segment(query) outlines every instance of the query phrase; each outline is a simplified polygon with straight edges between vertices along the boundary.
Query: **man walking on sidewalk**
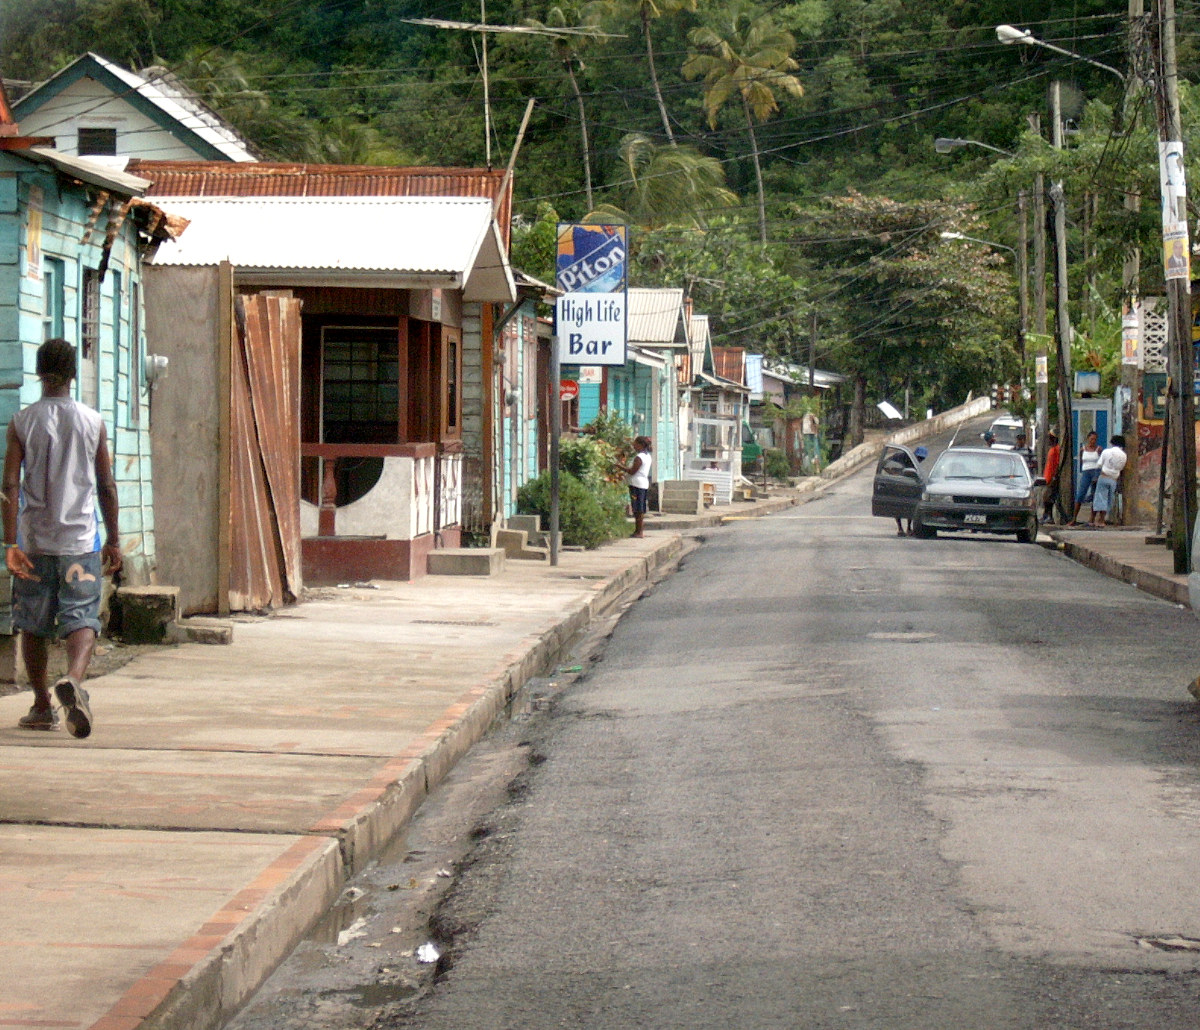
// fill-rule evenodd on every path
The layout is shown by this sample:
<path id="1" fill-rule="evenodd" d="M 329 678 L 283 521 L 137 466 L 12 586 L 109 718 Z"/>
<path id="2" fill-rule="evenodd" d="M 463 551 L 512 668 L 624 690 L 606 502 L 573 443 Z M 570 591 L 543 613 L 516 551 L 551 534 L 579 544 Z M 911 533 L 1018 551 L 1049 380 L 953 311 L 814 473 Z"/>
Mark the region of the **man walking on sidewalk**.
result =
<path id="1" fill-rule="evenodd" d="M 122 562 L 118 529 L 118 499 L 103 420 L 98 413 L 69 397 L 70 385 L 76 374 L 75 347 L 64 339 L 49 339 L 38 349 L 36 371 L 42 386 L 42 398 L 16 414 L 8 428 L 3 477 L 3 519 L 6 565 L 13 577 L 13 619 L 35 698 L 33 707 L 18 723 L 25 729 L 54 730 L 59 724 L 47 684 L 48 641 L 57 636 L 65 641 L 69 672 L 53 685 L 69 730 L 77 738 L 87 737 L 93 728 L 88 693 L 82 686 L 101 626 L 99 616 L 103 572 L 120 570 Z M 105 524 L 106 542 L 100 549 L 96 513 L 97 500 Z"/>

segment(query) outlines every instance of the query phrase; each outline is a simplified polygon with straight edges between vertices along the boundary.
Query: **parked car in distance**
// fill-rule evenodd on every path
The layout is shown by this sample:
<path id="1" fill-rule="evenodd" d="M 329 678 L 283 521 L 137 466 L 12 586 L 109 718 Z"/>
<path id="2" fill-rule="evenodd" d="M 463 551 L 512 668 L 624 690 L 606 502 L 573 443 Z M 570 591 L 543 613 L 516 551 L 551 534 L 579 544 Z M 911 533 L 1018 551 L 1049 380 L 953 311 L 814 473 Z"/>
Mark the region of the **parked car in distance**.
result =
<path id="1" fill-rule="evenodd" d="M 913 515 L 913 532 L 916 537 L 932 538 L 940 531 L 1015 534 L 1019 542 L 1035 542 L 1038 530 L 1037 506 L 1039 487 L 1046 485 L 1044 479 L 1033 477 L 1021 455 L 993 448 L 955 448 L 943 452 L 928 473 Z"/>
<path id="2" fill-rule="evenodd" d="M 1026 431 L 1024 424 L 1019 420 L 1011 417 L 1003 416 L 995 419 L 986 432 L 992 434 L 993 440 L 991 447 L 998 450 L 1011 450 L 1015 448 L 1017 435 Z M 1032 425 L 1028 432 L 1027 444 L 1031 449 L 1035 448 L 1034 431 Z"/>

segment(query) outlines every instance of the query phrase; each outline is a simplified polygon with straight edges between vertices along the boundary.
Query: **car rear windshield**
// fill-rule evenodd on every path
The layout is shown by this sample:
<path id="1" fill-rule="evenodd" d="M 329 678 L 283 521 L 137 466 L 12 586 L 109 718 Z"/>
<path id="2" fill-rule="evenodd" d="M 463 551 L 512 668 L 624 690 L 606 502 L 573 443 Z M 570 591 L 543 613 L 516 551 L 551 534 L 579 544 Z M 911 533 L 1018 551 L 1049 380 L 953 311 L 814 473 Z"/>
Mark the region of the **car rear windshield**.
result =
<path id="1" fill-rule="evenodd" d="M 1021 457 L 1011 452 L 965 453 L 950 450 L 943 453 L 931 471 L 929 478 L 930 482 L 959 479 L 981 480 L 1008 479 L 1028 479 L 1027 466 Z"/>
<path id="2" fill-rule="evenodd" d="M 1011 446 L 1015 445 L 1017 434 L 1022 431 L 1020 427 L 1006 424 L 996 423 L 991 426 L 991 432 L 993 433 L 996 443 Z"/>

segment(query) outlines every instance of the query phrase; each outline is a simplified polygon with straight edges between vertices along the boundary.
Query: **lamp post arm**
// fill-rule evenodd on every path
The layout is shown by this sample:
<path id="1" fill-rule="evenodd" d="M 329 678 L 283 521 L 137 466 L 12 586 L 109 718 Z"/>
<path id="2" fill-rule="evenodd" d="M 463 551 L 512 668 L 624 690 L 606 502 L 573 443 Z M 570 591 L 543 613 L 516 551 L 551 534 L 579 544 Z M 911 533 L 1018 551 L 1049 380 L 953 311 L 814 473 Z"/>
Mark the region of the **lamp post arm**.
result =
<path id="1" fill-rule="evenodd" d="M 1080 54 L 1064 49 L 1034 37 L 1030 36 L 1028 42 L 1081 62 L 1086 63 L 1111 73 L 1120 79 L 1123 84 L 1126 80 L 1126 76 L 1118 69 Z"/>

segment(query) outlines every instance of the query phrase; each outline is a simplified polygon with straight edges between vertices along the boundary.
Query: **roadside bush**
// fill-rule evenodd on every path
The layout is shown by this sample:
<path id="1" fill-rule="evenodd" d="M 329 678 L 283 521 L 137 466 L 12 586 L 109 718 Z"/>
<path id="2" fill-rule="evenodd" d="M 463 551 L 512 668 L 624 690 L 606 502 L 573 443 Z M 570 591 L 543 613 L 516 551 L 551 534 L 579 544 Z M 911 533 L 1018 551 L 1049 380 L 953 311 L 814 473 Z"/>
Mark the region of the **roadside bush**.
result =
<path id="1" fill-rule="evenodd" d="M 627 491 L 616 485 L 601 483 L 591 489 L 572 473 L 564 471 L 560 474 L 559 521 L 564 545 L 577 546 L 593 549 L 610 540 L 628 536 L 633 531 L 625 516 Z M 541 515 L 543 527 L 549 528 L 550 504 L 550 472 L 546 471 L 520 488 L 518 492 L 518 511 L 525 514 Z"/>
<path id="2" fill-rule="evenodd" d="M 774 479 L 782 481 L 790 480 L 792 470 L 788 459 L 783 449 L 764 449 L 763 458 L 765 474 Z"/>
<path id="3" fill-rule="evenodd" d="M 577 438 L 563 437 L 560 442 L 559 459 L 560 470 L 573 476 L 591 490 L 597 490 L 607 482 L 611 482 L 611 472 L 615 457 L 608 446 L 604 442 L 588 436 L 582 436 Z"/>

